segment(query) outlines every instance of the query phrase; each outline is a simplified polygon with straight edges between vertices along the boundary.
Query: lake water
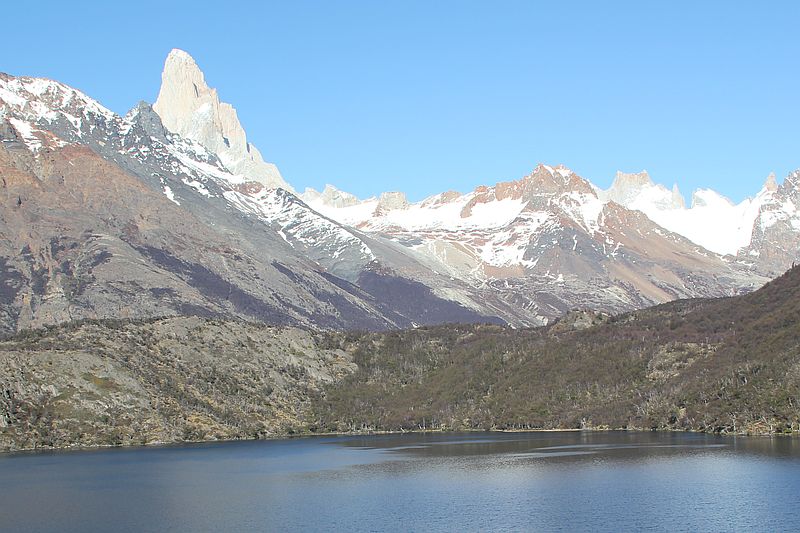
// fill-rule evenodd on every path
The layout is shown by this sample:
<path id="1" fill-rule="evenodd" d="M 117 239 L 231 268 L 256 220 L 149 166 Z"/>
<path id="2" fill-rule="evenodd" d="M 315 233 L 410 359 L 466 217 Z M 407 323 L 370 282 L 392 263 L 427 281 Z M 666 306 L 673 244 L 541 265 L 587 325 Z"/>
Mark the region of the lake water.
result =
<path id="1" fill-rule="evenodd" d="M 293 531 L 304 530 L 385 531 L 614 531 L 637 530 L 668 531 L 800 531 L 800 440 L 793 438 L 728 438 L 691 434 L 604 432 L 530 433 L 451 433 L 356 437 L 330 437 L 89 451 L 0 454 L 0 531 Z"/>

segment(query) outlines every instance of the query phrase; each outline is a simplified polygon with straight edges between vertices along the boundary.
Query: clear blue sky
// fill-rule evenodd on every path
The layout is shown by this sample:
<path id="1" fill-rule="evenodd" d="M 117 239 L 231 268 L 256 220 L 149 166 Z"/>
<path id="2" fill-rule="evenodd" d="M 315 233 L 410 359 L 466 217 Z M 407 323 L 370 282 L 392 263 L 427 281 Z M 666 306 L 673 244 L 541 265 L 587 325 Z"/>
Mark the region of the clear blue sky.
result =
<path id="1" fill-rule="evenodd" d="M 478 185 L 519 178 L 539 163 L 562 163 L 601 186 L 609 186 L 616 170 L 648 170 L 657 182 L 678 183 L 685 194 L 698 187 L 713 187 L 736 201 L 755 193 L 770 170 L 781 178 L 800 165 L 800 2 L 663 2 L 614 2 L 581 2 L 485 1 L 303 2 L 204 3 L 196 2 L 6 2 L 2 7 L 3 35 L 0 70 L 13 74 L 45 76 L 76 86 L 120 114 L 140 100 L 156 100 L 164 58 L 174 46 L 191 52 L 224 100 L 234 105 L 251 140 L 297 189 L 330 183 L 363 197 L 387 190 L 405 190 L 413 200 L 448 189 L 467 191 Z"/>

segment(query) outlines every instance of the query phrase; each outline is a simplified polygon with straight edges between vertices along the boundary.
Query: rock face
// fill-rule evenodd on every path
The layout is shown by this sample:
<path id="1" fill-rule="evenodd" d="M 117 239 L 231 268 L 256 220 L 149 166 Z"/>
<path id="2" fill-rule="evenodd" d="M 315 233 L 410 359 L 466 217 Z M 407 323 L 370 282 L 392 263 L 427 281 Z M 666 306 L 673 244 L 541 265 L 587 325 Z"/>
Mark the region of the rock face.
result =
<path id="1" fill-rule="evenodd" d="M 758 287 L 767 279 L 750 271 L 748 266 L 727 262 L 677 234 L 665 230 L 637 210 L 628 209 L 615 202 L 604 200 L 593 185 L 564 166 L 538 165 L 531 174 L 519 180 L 478 187 L 468 194 L 444 193 L 410 205 L 402 199 L 388 207 L 385 198 L 365 200 L 353 206 L 337 208 L 320 201 L 310 201 L 310 205 L 332 219 L 351 225 L 366 233 L 390 239 L 425 257 L 432 268 L 480 289 L 486 301 L 500 301 L 527 312 L 528 323 L 543 323 L 576 307 L 615 312 L 679 298 L 733 294 Z M 622 178 L 628 188 L 644 187 L 651 183 L 646 175 L 627 175 Z M 667 199 L 673 194 L 664 188 Z"/>
<path id="2" fill-rule="evenodd" d="M 655 223 L 715 253 L 735 257 L 738 262 L 749 265 L 758 273 L 772 277 L 783 271 L 800 257 L 800 251 L 795 242 L 800 231 L 800 224 L 778 224 L 774 230 L 776 248 L 767 243 L 762 235 L 764 228 L 771 227 L 777 219 L 786 221 L 800 217 L 800 204 L 793 202 L 797 187 L 791 174 L 780 187 L 777 183 L 774 174 L 769 175 L 760 191 L 753 197 L 736 204 L 713 190 L 700 188 L 692 193 L 690 208 L 686 208 L 676 186 L 671 192 L 661 185 L 653 184 L 646 172 L 635 174 L 627 174 L 619 172 L 611 188 L 598 194 L 602 198 L 644 213 Z"/>
<path id="3" fill-rule="evenodd" d="M 419 262 L 374 239 L 366 239 L 311 210 L 290 192 L 282 189 L 270 189 L 230 173 L 217 156 L 199 144 L 167 131 L 148 105 L 139 105 L 125 117 L 117 116 L 78 91 L 49 80 L 0 76 L 0 202 L 0 266 L 4 282 L 0 288 L 0 331 L 4 332 L 85 318 L 135 318 L 176 315 L 231 316 L 268 322 L 327 328 L 385 329 L 446 320 L 453 313 L 468 321 L 501 320 L 470 306 L 437 296 L 428 285 L 418 285 L 417 296 L 440 313 L 404 316 L 390 300 L 376 298 L 382 283 L 394 285 L 397 272 L 383 267 L 368 292 L 353 283 L 379 257 L 391 257 L 395 269 L 411 273 L 427 271 Z M 402 303 L 403 310 L 418 311 Z"/>
<path id="4" fill-rule="evenodd" d="M 321 193 L 312 188 L 307 188 L 300 197 L 307 202 L 320 202 L 328 206 L 337 208 L 348 207 L 358 204 L 359 200 L 355 195 L 339 190 L 334 185 L 327 184 Z"/>
<path id="5" fill-rule="evenodd" d="M 564 166 L 539 165 L 523 179 L 479 187 L 466 194 L 449 191 L 412 204 L 398 191 L 362 201 L 329 185 L 321 194 L 310 189 L 301 198 L 257 169 L 267 168 L 249 144 L 232 108 L 220 102 L 191 57 L 175 50 L 167 60 L 162 91 L 155 109 L 142 102 L 123 118 L 76 90 L 50 80 L 0 75 L 0 198 L 7 208 L 0 212 L 0 267 L 6 281 L 0 289 L 0 328 L 7 331 L 84 318 L 217 315 L 326 328 L 383 329 L 446 322 L 505 322 L 518 326 L 541 325 L 576 307 L 614 313 L 683 297 L 732 295 L 754 289 L 797 257 L 796 180 L 767 184 L 756 199 L 736 207 L 712 191 L 696 191 L 693 208 L 685 209 L 679 191 L 654 185 L 647 174 L 620 174 L 612 191 L 602 191 Z M 752 232 L 757 217 L 759 234 Z"/>
<path id="6" fill-rule="evenodd" d="M 162 85 L 156 102 L 152 107 L 159 115 L 165 127 L 170 131 L 197 142 L 218 156 L 223 165 L 233 174 L 243 176 L 246 180 L 257 182 L 268 188 L 293 189 L 284 181 L 275 164 L 265 162 L 257 149 L 249 142 L 237 116 L 236 110 L 228 103 L 220 102 L 216 89 L 209 88 L 201 71 L 191 56 L 182 50 L 174 49 L 167 57 L 162 75 Z"/>
<path id="7" fill-rule="evenodd" d="M 111 321 L 64 328 L 62 340 L 54 344 L 42 330 L 0 344 L 0 450 L 39 447 L 123 445 L 199 440 L 255 438 L 290 434 L 308 425 L 310 401 L 318 395 L 323 385 L 355 370 L 351 354 L 323 347 L 320 337 L 302 329 L 270 327 L 260 324 L 181 317 L 144 322 Z"/>
<path id="8" fill-rule="evenodd" d="M 618 171 L 611 187 L 606 191 L 601 191 L 600 196 L 605 200 L 611 200 L 625 206 L 630 206 L 638 201 L 644 200 L 660 209 L 685 209 L 685 203 L 676 183 L 671 191 L 662 185 L 653 183 L 647 171 L 636 173 L 626 173 Z"/>
<path id="9" fill-rule="evenodd" d="M 751 261 L 760 270 L 773 277 L 780 274 L 787 266 L 789 262 L 793 264 L 800 260 L 800 170 L 791 173 L 779 187 L 775 182 L 773 174 L 768 178 L 761 192 L 756 198 L 758 209 L 753 225 L 752 236 L 749 245 L 739 251 L 738 258 L 743 261 Z"/>

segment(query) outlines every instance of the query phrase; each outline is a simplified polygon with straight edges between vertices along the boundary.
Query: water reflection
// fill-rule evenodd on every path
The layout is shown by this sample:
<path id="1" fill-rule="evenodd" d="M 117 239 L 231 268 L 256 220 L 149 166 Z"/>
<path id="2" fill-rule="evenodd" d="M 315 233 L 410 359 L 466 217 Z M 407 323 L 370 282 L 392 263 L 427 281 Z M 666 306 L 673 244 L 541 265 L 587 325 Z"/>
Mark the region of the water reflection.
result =
<path id="1" fill-rule="evenodd" d="M 364 437 L 333 437 L 82 452 L 31 453 L 0 456 L 0 529 L 12 531 L 287 531 L 291 530 L 410 531 L 695 530 L 800 530 L 800 441 L 790 438 L 729 438 L 710 435 L 613 432 L 530 433 L 467 433 L 384 435 Z"/>

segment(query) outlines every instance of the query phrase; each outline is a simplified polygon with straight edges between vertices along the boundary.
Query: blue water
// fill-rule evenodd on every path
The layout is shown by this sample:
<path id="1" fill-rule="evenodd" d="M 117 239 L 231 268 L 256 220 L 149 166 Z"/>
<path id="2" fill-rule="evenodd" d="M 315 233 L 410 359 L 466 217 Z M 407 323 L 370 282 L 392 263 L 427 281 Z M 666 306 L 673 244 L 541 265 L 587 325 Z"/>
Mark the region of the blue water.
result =
<path id="1" fill-rule="evenodd" d="M 800 531 L 800 440 L 789 438 L 727 438 L 693 434 L 540 432 L 503 434 L 487 433 L 315 438 L 91 451 L 0 454 L 0 530 L 9 531 L 402 531 Z"/>

